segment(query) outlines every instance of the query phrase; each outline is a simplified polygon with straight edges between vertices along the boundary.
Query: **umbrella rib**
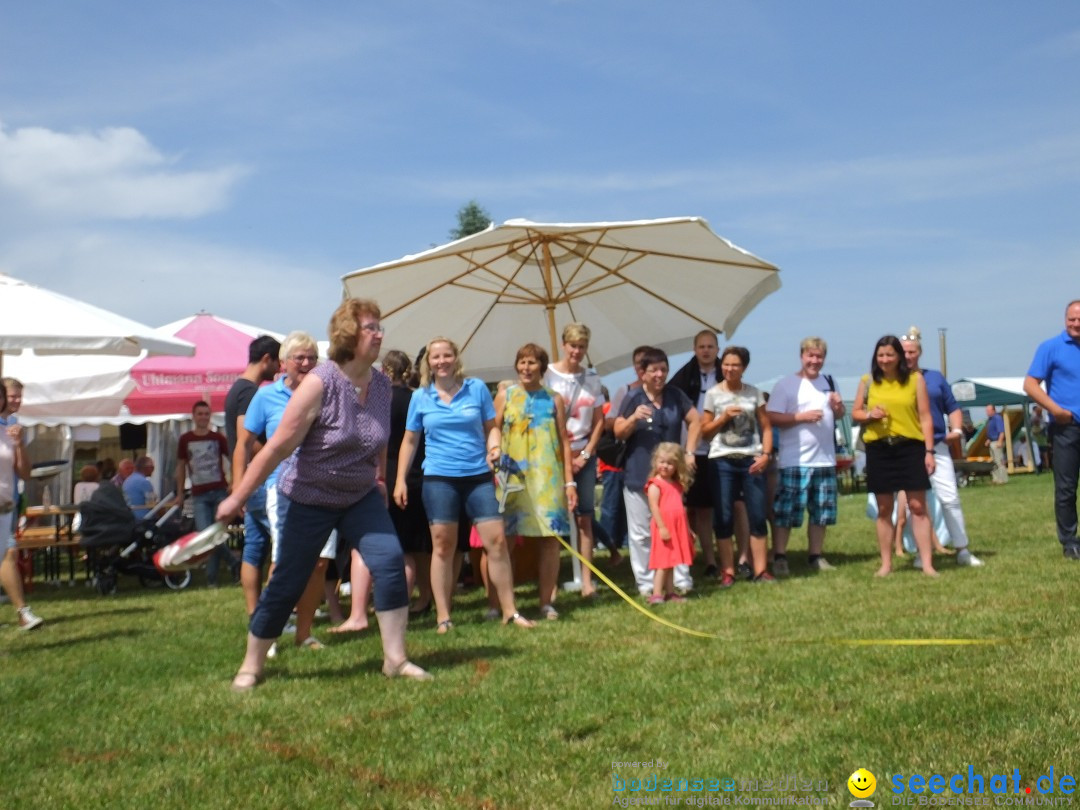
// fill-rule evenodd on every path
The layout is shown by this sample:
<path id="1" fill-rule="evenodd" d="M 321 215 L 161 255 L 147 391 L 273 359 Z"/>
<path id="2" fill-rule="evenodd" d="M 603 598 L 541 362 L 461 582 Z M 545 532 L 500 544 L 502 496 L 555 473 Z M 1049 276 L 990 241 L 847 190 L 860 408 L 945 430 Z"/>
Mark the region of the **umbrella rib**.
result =
<path id="1" fill-rule="evenodd" d="M 407 300 L 386 312 L 383 317 L 389 317 L 434 294 L 444 287 L 451 286 L 475 291 L 487 295 L 492 295 L 492 291 L 478 286 L 462 283 L 462 279 L 467 279 L 479 271 L 483 271 L 505 285 L 493 297 L 497 301 L 507 294 L 506 290 L 511 286 L 522 291 L 514 297 L 516 302 L 526 304 L 545 300 L 523 285 L 513 282 L 513 277 L 521 270 L 524 262 L 509 276 L 496 272 L 488 264 L 510 256 L 509 250 L 504 252 L 482 263 L 460 253 L 454 254 L 467 263 L 466 269 L 437 287 L 425 291 Z"/>
<path id="2" fill-rule="evenodd" d="M 468 346 L 479 331 L 481 327 L 505 293 L 506 287 L 513 283 L 513 279 L 521 272 L 527 260 L 523 258 L 515 270 L 504 279 L 506 285 L 500 293 L 492 297 L 489 305 L 481 318 L 479 318 L 475 326 L 466 339 L 462 347 L 462 351 Z M 484 268 L 498 278 L 499 275 L 487 268 Z M 509 251 L 505 251 L 503 257 L 509 257 Z"/>

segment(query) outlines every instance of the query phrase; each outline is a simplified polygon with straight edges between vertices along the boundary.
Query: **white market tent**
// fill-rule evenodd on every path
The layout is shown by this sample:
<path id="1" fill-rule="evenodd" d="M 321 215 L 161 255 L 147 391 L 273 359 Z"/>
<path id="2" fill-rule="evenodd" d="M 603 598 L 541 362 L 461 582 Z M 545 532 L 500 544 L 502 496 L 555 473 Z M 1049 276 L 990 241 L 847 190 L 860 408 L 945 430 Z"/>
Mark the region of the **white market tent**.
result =
<path id="1" fill-rule="evenodd" d="M 140 389 L 138 369 L 146 364 L 148 351 L 131 356 L 107 356 L 95 354 L 38 355 L 26 352 L 6 357 L 5 374 L 19 379 L 25 385 L 23 403 L 17 418 L 28 430 L 34 460 L 73 460 L 76 441 L 100 442 L 103 426 L 146 425 L 146 450 L 156 461 L 154 484 L 159 494 L 167 493 L 175 463 L 176 441 L 190 418 L 189 404 L 201 398 L 219 405 L 223 397 L 222 386 L 226 388 L 247 364 L 246 343 L 258 335 L 269 334 L 281 340 L 280 333 L 202 313 L 173 322 L 154 331 L 182 343 L 193 346 L 194 356 L 177 359 L 184 369 L 217 369 L 212 388 L 208 375 L 182 375 L 188 386 L 147 404 L 147 391 Z M 53 483 L 60 494 L 70 492 L 71 480 L 78 472 L 70 467 Z M 229 357 L 221 359 L 223 335 L 231 336 Z M 193 340 L 188 344 L 183 338 L 186 334 Z"/>

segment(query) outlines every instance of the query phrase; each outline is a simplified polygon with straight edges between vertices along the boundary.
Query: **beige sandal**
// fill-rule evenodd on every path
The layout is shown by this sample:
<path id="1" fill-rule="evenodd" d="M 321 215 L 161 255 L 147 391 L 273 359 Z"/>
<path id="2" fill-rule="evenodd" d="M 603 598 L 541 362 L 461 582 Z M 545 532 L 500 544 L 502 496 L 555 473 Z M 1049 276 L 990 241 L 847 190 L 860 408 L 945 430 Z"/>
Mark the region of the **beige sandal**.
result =
<path id="1" fill-rule="evenodd" d="M 256 672 L 241 670 L 235 676 L 231 684 L 231 690 L 236 693 L 250 693 L 258 686 L 264 682 L 264 674 Z"/>
<path id="2" fill-rule="evenodd" d="M 535 627 L 535 623 L 525 617 L 520 612 L 516 612 L 502 622 L 504 626 L 509 626 L 512 624 L 525 629 L 531 629 Z"/>
<path id="3" fill-rule="evenodd" d="M 433 676 L 428 672 L 417 665 L 406 659 L 400 663 L 397 667 L 390 667 L 384 662 L 382 670 L 384 675 L 388 678 L 403 678 L 420 681 L 426 681 L 433 680 Z"/>

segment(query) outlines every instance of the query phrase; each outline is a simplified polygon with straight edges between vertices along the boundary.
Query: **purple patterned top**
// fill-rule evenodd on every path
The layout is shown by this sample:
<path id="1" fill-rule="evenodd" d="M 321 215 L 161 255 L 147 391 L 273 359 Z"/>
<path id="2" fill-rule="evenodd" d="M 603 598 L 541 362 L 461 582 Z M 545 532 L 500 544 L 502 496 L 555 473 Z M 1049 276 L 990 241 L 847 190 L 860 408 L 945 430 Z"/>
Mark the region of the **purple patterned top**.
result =
<path id="1" fill-rule="evenodd" d="M 324 387 L 321 410 L 301 445 L 284 463 L 277 486 L 288 498 L 308 505 L 343 508 L 357 502 L 375 486 L 377 464 L 388 441 L 390 426 L 391 383 L 385 375 L 373 369 L 365 405 L 361 405 L 352 383 L 334 362 L 324 362 L 310 372 L 321 379 Z"/>

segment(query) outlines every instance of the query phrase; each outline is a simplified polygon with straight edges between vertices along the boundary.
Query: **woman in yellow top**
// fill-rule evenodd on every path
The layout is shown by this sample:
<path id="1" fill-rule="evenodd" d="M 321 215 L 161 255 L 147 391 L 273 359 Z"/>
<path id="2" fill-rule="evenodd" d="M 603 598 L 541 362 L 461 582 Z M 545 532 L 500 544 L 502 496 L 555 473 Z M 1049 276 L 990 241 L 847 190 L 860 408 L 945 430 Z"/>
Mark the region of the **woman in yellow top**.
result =
<path id="1" fill-rule="evenodd" d="M 926 505 L 926 492 L 929 488 L 929 476 L 935 468 L 932 420 L 926 386 L 921 374 L 908 368 L 902 345 L 896 336 L 886 335 L 877 342 L 871 365 L 871 374 L 863 376 L 857 391 L 852 418 L 862 426 L 862 435 L 866 448 L 867 489 L 877 497 L 878 509 L 876 528 L 882 565 L 875 575 L 885 576 L 891 573 L 893 528 L 891 518 L 895 493 L 905 491 L 912 518 L 912 527 L 924 575 L 938 576 L 932 564 L 930 526 Z"/>

